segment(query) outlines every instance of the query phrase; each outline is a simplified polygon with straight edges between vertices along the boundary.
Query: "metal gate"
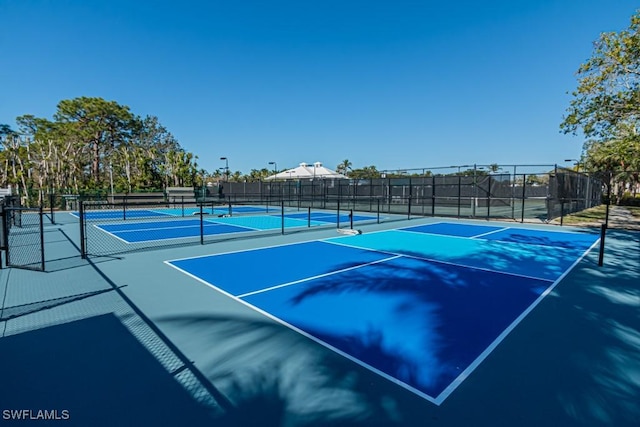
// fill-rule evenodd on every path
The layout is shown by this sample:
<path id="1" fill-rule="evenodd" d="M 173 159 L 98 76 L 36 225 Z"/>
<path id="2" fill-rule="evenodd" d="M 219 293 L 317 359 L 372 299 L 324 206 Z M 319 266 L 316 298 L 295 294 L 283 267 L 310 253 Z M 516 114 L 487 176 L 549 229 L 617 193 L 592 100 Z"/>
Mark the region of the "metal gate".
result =
<path id="1" fill-rule="evenodd" d="M 43 212 L 42 208 L 6 207 L 2 209 L 1 215 L 0 234 L 0 246 L 5 250 L 7 267 L 13 267 L 41 271 L 45 271 L 44 237 L 43 220 Z"/>

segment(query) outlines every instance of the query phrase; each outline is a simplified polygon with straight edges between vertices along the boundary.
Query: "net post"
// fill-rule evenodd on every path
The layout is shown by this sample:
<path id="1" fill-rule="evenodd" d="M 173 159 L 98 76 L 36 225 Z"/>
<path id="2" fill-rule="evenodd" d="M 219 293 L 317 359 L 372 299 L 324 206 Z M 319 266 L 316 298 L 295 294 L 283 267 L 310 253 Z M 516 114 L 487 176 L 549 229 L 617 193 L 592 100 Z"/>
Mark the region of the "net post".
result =
<path id="1" fill-rule="evenodd" d="M 381 223 L 380 222 L 380 199 L 377 199 L 377 224 Z"/>
<path id="2" fill-rule="evenodd" d="M 186 216 L 185 215 L 185 209 L 184 200 L 184 196 L 181 196 L 181 209 L 182 217 Z"/>
<path id="3" fill-rule="evenodd" d="M 43 222 L 44 216 L 43 207 L 42 204 L 39 208 L 39 218 L 40 224 L 39 222 L 40 244 L 41 266 L 41 271 L 45 271 L 45 254 L 44 243 L 45 245 L 44 236 L 44 231 Z"/>
<path id="4" fill-rule="evenodd" d="M 123 198 L 123 220 L 126 220 L 126 212 L 127 200 L 127 196 L 125 193 L 125 196 Z"/>
<path id="5" fill-rule="evenodd" d="M 564 211 L 564 207 L 565 199 L 563 198 L 562 197 L 560 205 L 561 207 L 560 225 L 561 226 L 563 226 Z"/>
<path id="6" fill-rule="evenodd" d="M 350 229 L 353 229 L 353 209 L 351 209 L 350 212 L 349 216 L 350 220 Z"/>
<path id="7" fill-rule="evenodd" d="M 203 213 L 203 206 L 201 202 L 199 207 L 200 227 L 200 244 L 203 245 L 204 243 L 204 232 Z"/>
<path id="8" fill-rule="evenodd" d="M 308 228 L 312 227 L 311 226 L 311 207 L 308 207 Z"/>
<path id="9" fill-rule="evenodd" d="M 604 255 L 605 241 L 605 237 L 607 228 L 607 224 L 602 224 L 601 227 L 600 240 L 599 253 L 598 266 L 603 266 Z"/>
<path id="10" fill-rule="evenodd" d="M 284 206 L 284 200 L 282 200 L 281 203 L 281 234 L 284 235 L 285 233 L 285 225 Z"/>
<path id="11" fill-rule="evenodd" d="M 79 205 L 79 209 L 80 243 L 80 250 L 82 260 L 87 258 L 86 246 L 85 225 L 84 204 L 84 200 L 79 200 L 78 205 Z"/>
<path id="12" fill-rule="evenodd" d="M 228 212 L 229 216 L 232 216 L 232 208 L 231 199 L 231 195 L 229 195 L 228 198 Z"/>
<path id="13" fill-rule="evenodd" d="M 338 199 L 337 204 L 337 218 L 336 216 L 337 222 L 337 227 L 339 230 L 340 226 L 340 199 Z"/>

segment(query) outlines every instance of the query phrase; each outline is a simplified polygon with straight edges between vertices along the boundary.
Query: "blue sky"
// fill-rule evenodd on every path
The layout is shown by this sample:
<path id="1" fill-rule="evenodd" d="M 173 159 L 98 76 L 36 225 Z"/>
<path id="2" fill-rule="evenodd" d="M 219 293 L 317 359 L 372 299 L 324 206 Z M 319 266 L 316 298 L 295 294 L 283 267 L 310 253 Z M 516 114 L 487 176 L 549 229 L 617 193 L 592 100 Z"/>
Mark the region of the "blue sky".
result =
<path id="1" fill-rule="evenodd" d="M 15 118 L 26 113 L 51 119 L 60 100 L 84 96 L 100 97 L 129 106 L 135 115 L 156 115 L 185 149 L 199 156 L 199 166 L 209 171 L 225 166 L 220 157 L 228 157 L 231 171 L 269 168 L 272 160 L 281 169 L 319 161 L 332 168 L 346 158 L 357 168 L 374 165 L 379 171 L 467 164 L 552 164 L 579 157 L 583 139 L 559 133 L 559 126 L 577 83 L 575 71 L 592 53 L 592 44 L 601 32 L 625 30 L 638 5 L 626 0 L 351 1 L 347 0 L 178 1 L 124 0 L 0 0 L 0 50 L 3 60 L 0 69 L 0 122 L 15 126 Z"/>

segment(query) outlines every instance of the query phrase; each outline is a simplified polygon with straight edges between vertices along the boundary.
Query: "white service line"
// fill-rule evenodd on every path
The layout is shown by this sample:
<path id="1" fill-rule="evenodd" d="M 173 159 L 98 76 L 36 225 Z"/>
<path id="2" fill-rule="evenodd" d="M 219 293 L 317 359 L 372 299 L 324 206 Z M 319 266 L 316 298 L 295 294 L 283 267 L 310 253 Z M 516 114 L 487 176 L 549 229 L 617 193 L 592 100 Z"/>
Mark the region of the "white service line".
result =
<path id="1" fill-rule="evenodd" d="M 245 297 L 265 292 L 280 288 L 289 286 L 313 280 L 323 277 L 325 277 L 360 268 L 396 259 L 402 257 L 398 255 L 379 260 L 346 268 L 302 279 L 282 284 L 259 290 L 250 292 L 243 294 L 237 296 L 237 298 L 245 298 Z"/>

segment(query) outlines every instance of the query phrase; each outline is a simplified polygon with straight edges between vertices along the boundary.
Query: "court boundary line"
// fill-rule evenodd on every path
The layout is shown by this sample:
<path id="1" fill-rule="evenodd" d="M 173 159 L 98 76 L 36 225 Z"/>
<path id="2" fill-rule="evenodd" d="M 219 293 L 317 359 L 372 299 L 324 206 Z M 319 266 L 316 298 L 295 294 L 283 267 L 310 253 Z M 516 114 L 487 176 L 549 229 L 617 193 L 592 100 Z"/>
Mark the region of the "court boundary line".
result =
<path id="1" fill-rule="evenodd" d="M 125 244 L 131 245 L 154 242 L 161 242 L 173 240 L 186 239 L 193 239 L 201 237 L 199 233 L 197 235 L 191 236 L 172 237 L 170 238 L 160 239 L 133 241 L 129 241 L 125 240 L 119 236 L 109 231 L 103 229 L 97 224 L 93 224 L 92 226 L 97 228 L 101 231 L 119 240 Z M 223 235 L 227 235 L 239 233 L 245 233 L 255 231 L 263 231 L 261 230 L 246 229 L 248 230 L 242 230 L 226 233 L 204 234 L 206 236 Z M 228 226 L 230 225 L 218 223 L 213 223 L 208 225 L 208 227 L 221 226 Z M 195 228 L 191 227 L 183 226 L 185 227 L 170 227 L 173 228 Z M 137 231 L 141 231 L 145 229 L 139 229 L 137 230 L 124 231 L 124 232 Z M 240 228 L 245 228 L 247 227 L 234 226 Z M 162 230 L 160 228 L 155 230 Z"/>
<path id="2" fill-rule="evenodd" d="M 268 318 L 276 322 L 330 350 L 389 381 L 421 397 L 426 400 L 439 406 L 440 405 L 435 398 L 392 376 L 362 361 L 301 329 L 277 317 L 270 313 L 255 306 L 244 300 L 239 298 L 204 280 L 170 263 L 170 261 L 164 261 L 164 263 L 201 283 L 238 302 Z"/>
<path id="3" fill-rule="evenodd" d="M 470 239 L 478 239 L 491 234 L 511 229 L 511 227 L 504 227 L 502 228 L 498 228 L 497 230 L 493 230 L 488 232 L 468 237 Z"/>
<path id="4" fill-rule="evenodd" d="M 400 255 L 396 255 L 390 257 L 361 264 L 317 275 L 308 277 L 301 279 L 261 289 L 243 294 L 237 295 L 237 298 L 242 298 L 266 292 L 285 287 L 291 286 L 313 280 L 353 270 L 363 267 L 365 267 L 392 260 L 403 257 Z"/>
<path id="5" fill-rule="evenodd" d="M 567 269 L 548 287 L 510 324 L 502 331 L 490 345 L 449 384 L 436 398 L 439 406 L 464 380 L 468 378 L 471 374 L 510 333 L 540 304 L 575 267 L 598 245 L 600 239 L 598 239 L 579 257 L 575 260 L 573 264 Z"/>
<path id="6" fill-rule="evenodd" d="M 212 253 L 192 256 L 168 260 L 169 262 L 209 257 L 242 252 L 247 252 L 278 247 L 290 245 L 302 244 L 306 243 L 317 242 L 334 243 L 327 240 L 337 240 L 350 238 L 355 236 L 349 236 L 343 235 L 341 236 L 315 238 L 311 238 L 307 240 L 303 240 L 296 242 L 281 243 L 246 249 L 241 249 L 216 253 Z M 393 228 L 391 229 L 377 230 L 366 233 L 367 234 L 372 234 L 383 233 L 391 231 L 398 231 L 411 232 L 400 228 Z M 455 224 L 445 221 L 437 221 L 435 222 L 430 222 L 420 225 L 425 225 L 446 223 Z M 529 230 L 536 230 L 536 228 L 518 227 L 509 227 L 512 228 L 521 228 Z M 441 236 L 455 238 L 464 238 L 454 236 L 438 235 Z M 560 231 L 564 233 L 576 233 L 572 231 Z M 413 232 L 419 234 L 434 234 L 432 233 L 425 233 Z M 467 225 L 475 225 L 476 223 L 465 223 Z M 553 227 L 549 225 L 542 225 L 542 227 Z M 506 243 L 514 243 L 512 242 L 503 242 Z"/>
<path id="7" fill-rule="evenodd" d="M 157 216 L 139 217 L 133 217 L 137 219 L 149 218 L 172 217 L 178 216 L 170 214 L 156 211 L 152 209 L 130 209 L 125 212 L 140 212 L 145 211 L 154 213 L 161 214 Z M 110 220 L 119 220 L 117 219 L 125 220 L 122 218 L 113 218 L 109 217 L 97 218 L 91 218 L 87 219 L 86 214 L 94 212 L 118 212 L 123 213 L 123 210 L 118 210 L 107 209 L 103 210 L 93 210 L 85 211 L 85 221 Z M 67 213 L 75 218 L 79 219 L 78 211 L 68 211 Z"/>
<path id="8" fill-rule="evenodd" d="M 292 245 L 304 244 L 309 243 L 318 242 L 329 243 L 322 240 L 324 239 L 318 239 L 314 239 L 306 240 L 298 242 L 293 242 L 269 245 L 261 247 L 246 249 L 241 249 L 223 252 L 210 254 L 199 255 L 167 260 L 164 262 L 172 262 L 211 257 L 237 253 L 244 252 L 249 252 Z"/>
<path id="9" fill-rule="evenodd" d="M 489 268 L 471 266 L 430 258 L 407 254 L 399 254 L 391 251 L 378 249 L 347 245 L 342 243 L 334 242 L 325 242 L 327 243 L 355 249 L 371 250 L 376 252 L 419 260 L 425 261 L 457 267 L 465 268 L 473 270 L 477 270 L 492 273 L 541 281 L 548 282 L 552 282 L 556 279 L 549 279 L 525 275 L 521 274 L 488 269 Z"/>
<path id="10" fill-rule="evenodd" d="M 263 315 L 277 322 L 350 360 L 374 373 L 438 406 L 442 404 L 456 388 L 466 380 L 471 374 L 490 354 L 520 323 L 526 316 L 530 314 L 545 297 L 549 295 L 562 280 L 599 244 L 599 238 L 586 250 L 555 280 L 543 279 L 520 275 L 517 276 L 552 283 L 512 322 L 469 364 L 465 370 L 452 380 L 448 386 L 435 397 L 431 396 L 396 378 L 362 361 L 273 315 L 243 300 L 240 296 L 236 296 L 171 263 L 174 262 L 244 252 L 248 252 L 285 246 L 317 242 L 340 245 L 347 247 L 351 246 L 323 239 L 312 239 L 305 241 L 290 243 L 286 243 L 250 249 L 242 249 L 214 254 L 209 254 L 163 261 L 164 263 L 203 284 Z M 376 263 L 402 257 L 412 258 L 412 256 L 395 254 L 391 252 L 368 248 L 352 247 L 358 249 L 370 250 L 397 256 L 374 262 Z M 413 258 L 419 259 L 468 268 L 484 269 L 416 257 Z M 372 233 L 394 231 L 401 231 L 398 229 L 376 231 Z M 336 240 L 350 236 L 328 238 Z M 299 283 L 311 279 L 306 278 L 295 282 Z M 277 285 L 267 289 L 274 289 L 282 285 Z M 499 274 L 510 274 L 495 271 Z M 433 234 L 431 233 L 423 233 L 415 232 L 421 234 Z M 489 272 L 495 272 L 492 270 L 485 270 Z"/>
<path id="11" fill-rule="evenodd" d="M 429 235 L 459 239 L 480 240 L 484 240 L 488 242 L 499 242 L 500 244 L 513 245 L 519 245 L 536 246 L 566 250 L 583 250 L 580 248 L 570 248 L 559 246 L 546 245 L 537 243 L 519 242 L 500 240 L 491 240 L 472 237 L 456 236 L 443 234 L 415 231 L 404 229 L 392 229 L 388 230 L 382 230 L 381 232 L 397 231 L 422 235 Z M 499 231 L 503 231 L 509 229 L 520 229 L 516 227 L 507 227 Z M 566 234 L 581 234 L 583 233 L 563 232 L 559 232 Z M 535 229 L 519 228 L 532 231 L 539 231 Z M 599 236 L 596 233 L 586 233 L 595 236 Z M 586 248 L 583 251 L 588 251 L 590 247 Z M 343 236 L 347 238 L 352 236 Z M 599 238 L 595 239 L 599 241 Z"/>

